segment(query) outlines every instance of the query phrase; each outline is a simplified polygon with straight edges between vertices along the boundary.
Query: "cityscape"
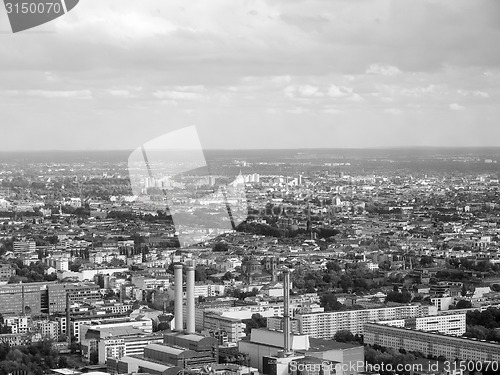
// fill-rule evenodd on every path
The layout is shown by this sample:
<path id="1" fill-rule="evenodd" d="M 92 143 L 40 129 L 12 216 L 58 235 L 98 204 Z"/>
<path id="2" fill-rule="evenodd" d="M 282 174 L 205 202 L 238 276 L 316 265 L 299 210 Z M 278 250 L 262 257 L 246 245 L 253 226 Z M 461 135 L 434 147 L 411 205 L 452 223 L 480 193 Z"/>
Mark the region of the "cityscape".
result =
<path id="1" fill-rule="evenodd" d="M 183 373 L 280 374 L 288 373 L 385 374 L 471 373 L 495 374 L 500 354 L 500 328 L 499 171 L 500 149 L 414 149 L 220 151 L 205 150 L 207 177 L 197 168 L 180 175 L 138 179 L 138 193 L 133 195 L 134 170 L 128 170 L 130 152 L 78 152 L 2 153 L 1 158 L 1 237 L 0 294 L 2 371 L 71 373 L 75 371 L 99 371 L 112 374 L 133 373 L 171 374 Z M 222 231 L 213 231 L 214 224 L 230 220 L 222 194 L 217 193 L 225 185 L 238 191 L 240 198 L 230 201 L 231 207 L 245 205 L 245 219 Z M 177 224 L 186 218 L 172 215 L 167 204 L 183 197 L 183 210 L 190 214 L 189 245 L 180 246 Z M 44 363 L 31 353 L 43 353 Z"/>
<path id="2" fill-rule="evenodd" d="M 0 13 L 0 375 L 500 375 L 500 52 L 500 2 L 496 0 L 168 0 L 4 0 Z"/>

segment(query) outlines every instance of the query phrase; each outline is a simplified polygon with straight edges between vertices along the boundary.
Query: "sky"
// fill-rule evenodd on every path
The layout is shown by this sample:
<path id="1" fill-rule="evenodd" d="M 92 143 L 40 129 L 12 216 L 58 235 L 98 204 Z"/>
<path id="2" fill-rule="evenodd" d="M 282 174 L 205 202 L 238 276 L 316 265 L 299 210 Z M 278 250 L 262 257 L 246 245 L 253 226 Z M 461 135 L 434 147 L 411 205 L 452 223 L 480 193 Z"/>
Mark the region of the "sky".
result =
<path id="1" fill-rule="evenodd" d="M 56 150 L 132 149 L 176 129 L 195 125 L 203 148 L 334 148 L 432 146 L 500 146 L 500 2 L 496 0 L 209 0 L 82 0 L 71 12 L 49 23 L 24 32 L 11 34 L 5 9 L 0 9 L 0 150 Z"/>

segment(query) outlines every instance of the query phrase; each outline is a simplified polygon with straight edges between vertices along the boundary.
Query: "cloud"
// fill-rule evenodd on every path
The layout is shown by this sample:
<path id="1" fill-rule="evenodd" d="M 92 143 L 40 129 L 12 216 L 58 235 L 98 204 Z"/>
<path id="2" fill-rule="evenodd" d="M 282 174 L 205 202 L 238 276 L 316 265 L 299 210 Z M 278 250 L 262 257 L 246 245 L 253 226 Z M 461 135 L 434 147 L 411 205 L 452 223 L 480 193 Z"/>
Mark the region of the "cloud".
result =
<path id="1" fill-rule="evenodd" d="M 429 95 L 435 93 L 439 90 L 443 90 L 444 88 L 443 86 L 439 86 L 434 84 L 431 84 L 425 87 L 420 87 L 406 88 L 402 89 L 400 93 L 403 95 L 407 96 L 418 97 Z"/>
<path id="2" fill-rule="evenodd" d="M 115 89 L 110 89 L 106 92 L 110 95 L 115 97 L 126 98 L 132 98 L 137 96 L 130 91 L 131 90 Z"/>
<path id="3" fill-rule="evenodd" d="M 328 95 L 331 97 L 336 98 L 349 96 L 353 93 L 353 89 L 348 87 L 342 86 L 336 86 L 332 84 L 332 85 L 329 86 L 328 91 Z"/>
<path id="4" fill-rule="evenodd" d="M 284 22 L 289 24 L 295 26 L 304 32 L 308 33 L 313 32 L 320 32 L 331 22 L 326 18 L 320 15 L 314 16 L 292 15 L 286 14 L 282 14 L 280 17 Z"/>
<path id="5" fill-rule="evenodd" d="M 88 99 L 92 99 L 92 92 L 89 90 L 81 90 L 61 91 L 39 90 L 28 90 L 25 95 L 32 96 L 36 96 L 46 98 L 59 98 Z"/>
<path id="6" fill-rule="evenodd" d="M 183 100 L 198 100 L 203 98 L 203 96 L 198 93 L 194 92 L 190 92 L 170 90 L 158 90 L 153 93 L 153 96 L 158 99 Z"/>
<path id="7" fill-rule="evenodd" d="M 319 87 L 314 86 L 310 85 L 292 85 L 285 87 L 284 92 L 285 96 L 289 98 L 303 98 L 320 97 L 324 96 L 322 92 L 320 92 Z"/>
<path id="8" fill-rule="evenodd" d="M 386 108 L 388 109 L 384 109 L 384 113 L 386 113 L 394 115 L 398 115 L 402 113 L 402 111 L 400 109 L 396 108 Z"/>
<path id="9" fill-rule="evenodd" d="M 331 107 L 329 108 L 325 108 L 321 111 L 324 113 L 329 114 L 339 114 L 343 113 L 343 111 L 339 109 Z"/>
<path id="10" fill-rule="evenodd" d="M 472 90 L 474 91 L 468 90 L 460 89 L 458 90 L 457 90 L 460 95 L 465 96 L 470 96 L 482 98 L 489 98 L 490 96 L 488 93 L 480 90 Z"/>
<path id="11" fill-rule="evenodd" d="M 457 104 L 458 103 L 453 103 L 449 105 L 449 107 L 451 110 L 458 111 L 463 110 L 467 107 Z"/>
<path id="12" fill-rule="evenodd" d="M 309 109 L 301 107 L 295 107 L 297 108 L 288 109 L 287 112 L 293 114 L 303 114 L 309 112 Z"/>
<path id="13" fill-rule="evenodd" d="M 131 0 L 81 1 L 78 8 L 53 22 L 40 26 L 38 32 L 3 38 L 0 44 L 0 66 L 2 131 L 9 135 L 7 148 L 34 148 L 41 137 L 46 137 L 44 147 L 57 148 L 68 143 L 66 139 L 90 124 L 94 130 L 123 135 L 112 139 L 82 134 L 72 146 L 87 148 L 134 148 L 137 142 L 167 131 L 170 124 L 200 124 L 207 143 L 214 147 L 225 147 L 225 138 L 220 134 L 241 133 L 240 145 L 274 145 L 260 134 L 288 132 L 283 142 L 290 146 L 306 142 L 301 129 L 317 127 L 319 136 L 310 145 L 320 144 L 325 139 L 339 139 L 340 131 L 350 143 L 353 138 L 362 145 L 405 142 L 405 135 L 377 131 L 394 121 L 407 133 L 418 126 L 437 136 L 431 138 L 448 143 L 447 135 L 457 122 L 463 128 L 463 142 L 470 142 L 478 137 L 475 127 L 482 126 L 485 134 L 493 133 L 499 135 L 474 142 L 498 142 L 500 135 L 495 121 L 500 115 L 500 2 L 445 1 L 377 0 L 240 1 L 230 0 L 203 1 L 153 0 L 139 4 Z M 37 121 L 42 136 L 26 140 L 27 127 Z M 341 113 L 342 130 L 331 126 L 332 115 Z M 8 29 L 7 14 L 0 12 L 0 28 Z M 398 109 L 403 109 L 397 118 L 388 117 Z M 458 117 L 451 109 L 465 109 Z M 25 111 L 26 101 L 30 103 L 30 111 Z M 379 134 L 392 135 L 378 139 Z"/>
<path id="14" fill-rule="evenodd" d="M 394 76 L 398 75 L 402 73 L 400 69 L 394 66 L 388 65 L 371 64 L 369 67 L 366 71 L 367 74 L 374 74 L 386 76 Z"/>

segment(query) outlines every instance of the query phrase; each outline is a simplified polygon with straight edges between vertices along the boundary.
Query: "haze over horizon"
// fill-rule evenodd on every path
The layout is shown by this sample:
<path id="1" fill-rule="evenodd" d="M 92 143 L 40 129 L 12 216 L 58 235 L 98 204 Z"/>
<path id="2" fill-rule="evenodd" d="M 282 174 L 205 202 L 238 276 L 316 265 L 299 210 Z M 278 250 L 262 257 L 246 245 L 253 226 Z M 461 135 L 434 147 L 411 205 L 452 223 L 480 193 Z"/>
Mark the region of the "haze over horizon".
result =
<path id="1" fill-rule="evenodd" d="M 500 147 L 500 22 L 500 3 L 496 1 L 473 2 L 465 0 L 374 0 L 246 1 L 218 0 L 208 3 L 198 0 L 188 2 L 153 0 L 141 4 L 131 0 L 107 0 L 103 1 L 82 1 L 71 13 L 26 33 L 0 33 L 0 109 L 1 151 L 58 150 L 131 150 L 152 139 L 179 128 L 196 124 L 203 149 L 270 149 L 440 147 Z M 9 29 L 6 12 L 0 10 L 0 31 Z"/>

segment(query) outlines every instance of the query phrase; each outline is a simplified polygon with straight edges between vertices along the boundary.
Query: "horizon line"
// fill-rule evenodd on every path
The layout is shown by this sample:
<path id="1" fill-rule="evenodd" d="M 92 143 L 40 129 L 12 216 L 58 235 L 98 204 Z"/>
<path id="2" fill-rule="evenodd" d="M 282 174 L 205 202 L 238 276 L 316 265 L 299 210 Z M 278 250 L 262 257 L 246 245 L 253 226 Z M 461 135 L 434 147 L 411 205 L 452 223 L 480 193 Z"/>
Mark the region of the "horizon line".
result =
<path id="1" fill-rule="evenodd" d="M 294 151 L 337 150 L 391 150 L 414 149 L 500 149 L 500 146 L 448 146 L 444 145 L 434 146 L 410 145 L 408 146 L 376 146 L 354 147 L 301 147 L 279 148 L 202 148 L 202 151 Z M 0 150 L 0 154 L 15 153 L 32 153 L 55 152 L 131 152 L 135 150 L 135 148 L 131 149 L 124 148 L 122 149 L 40 149 L 24 150 L 20 149 L 14 150 Z M 164 150 L 160 149 L 156 149 L 153 151 L 200 151 L 197 149 L 185 149 L 179 148 L 177 149 L 170 149 Z"/>

